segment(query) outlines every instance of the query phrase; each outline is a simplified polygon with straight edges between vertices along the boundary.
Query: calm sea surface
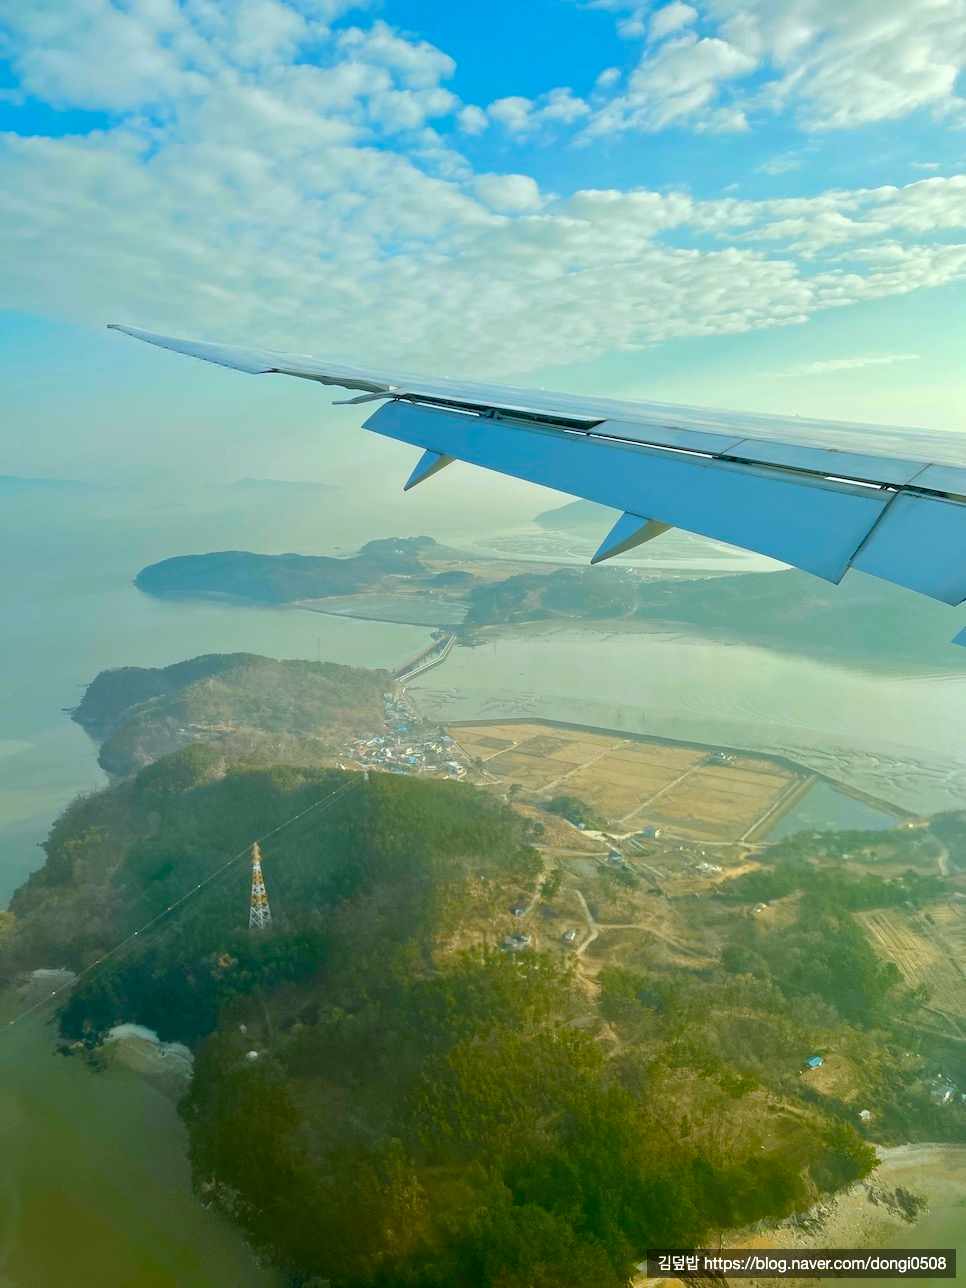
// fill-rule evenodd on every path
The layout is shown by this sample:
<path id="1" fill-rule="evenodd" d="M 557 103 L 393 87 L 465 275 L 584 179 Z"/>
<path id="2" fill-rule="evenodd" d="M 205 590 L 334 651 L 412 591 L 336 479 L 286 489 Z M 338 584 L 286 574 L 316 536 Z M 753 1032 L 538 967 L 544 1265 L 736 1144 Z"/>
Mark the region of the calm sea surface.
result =
<path id="1" fill-rule="evenodd" d="M 455 648 L 445 664 L 418 677 L 410 688 L 421 709 L 432 718 L 544 717 L 681 739 L 783 754 L 891 802 L 925 812 L 966 806 L 966 663 L 956 672 L 915 671 L 887 664 L 852 667 L 745 645 L 714 643 L 677 634 L 575 628 L 550 622 L 497 634 L 478 648 Z"/>
<path id="2" fill-rule="evenodd" d="M 185 1132 L 172 1101 L 119 1062 L 95 1075 L 80 1060 L 55 1054 L 52 1034 L 41 1018 L 0 1034 L 0 1286 L 8 1288 L 278 1288 L 281 1280 L 257 1267 L 239 1232 L 192 1197 Z M 0 996 L 0 1025 L 18 1009 L 15 998 Z"/>

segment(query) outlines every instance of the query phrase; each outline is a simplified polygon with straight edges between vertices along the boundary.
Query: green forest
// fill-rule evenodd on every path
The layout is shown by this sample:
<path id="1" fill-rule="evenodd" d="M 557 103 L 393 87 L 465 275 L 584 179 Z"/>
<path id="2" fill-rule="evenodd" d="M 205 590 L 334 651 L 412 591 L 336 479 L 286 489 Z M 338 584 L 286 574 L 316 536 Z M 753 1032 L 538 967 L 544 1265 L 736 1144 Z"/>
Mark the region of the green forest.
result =
<path id="1" fill-rule="evenodd" d="M 507 954 L 495 943 L 461 944 L 460 927 L 483 908 L 496 912 L 537 884 L 544 900 L 562 897 L 530 843 L 528 821 L 471 785 L 316 768 L 232 764 L 217 746 L 199 744 L 162 758 L 125 783 L 74 804 L 51 833 L 46 866 L 18 893 L 0 962 L 8 974 L 56 954 L 83 975 L 59 1017 L 65 1042 L 92 1050 L 107 1027 L 132 1019 L 195 1048 L 196 1074 L 183 1108 L 198 1191 L 243 1225 L 254 1242 L 299 1282 L 320 1278 L 339 1285 L 623 1285 L 648 1246 L 694 1246 L 726 1229 L 787 1213 L 870 1171 L 875 1161 L 847 1106 L 808 1091 L 800 1076 L 806 1054 L 833 1045 L 867 1068 L 870 1090 L 900 1122 L 909 1096 L 887 1033 L 887 1019 L 915 1005 L 890 969 L 880 966 L 847 912 L 881 895 L 817 881 L 795 930 L 769 938 L 741 911 L 714 970 L 602 971 L 600 998 L 589 999 L 559 954 Z M 247 931 L 248 856 L 259 836 L 275 924 L 266 936 Z M 809 884 L 787 856 L 765 878 Z M 737 898 L 754 900 L 762 891 L 734 883 Z"/>

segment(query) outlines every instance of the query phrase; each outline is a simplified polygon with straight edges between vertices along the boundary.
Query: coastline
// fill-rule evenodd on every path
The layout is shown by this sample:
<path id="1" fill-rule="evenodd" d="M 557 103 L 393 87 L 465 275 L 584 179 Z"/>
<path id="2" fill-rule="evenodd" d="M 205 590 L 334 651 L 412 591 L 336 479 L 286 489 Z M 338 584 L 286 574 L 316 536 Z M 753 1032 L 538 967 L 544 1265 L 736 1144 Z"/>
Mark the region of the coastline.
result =
<path id="1" fill-rule="evenodd" d="M 660 617 L 637 618 L 633 617 L 599 618 L 574 615 L 488 623 L 472 627 L 470 639 L 478 646 L 492 640 L 528 634 L 540 635 L 563 630 L 582 630 L 598 634 L 636 634 L 661 635 L 727 646 L 746 646 L 849 669 L 866 666 L 880 670 L 891 667 L 897 675 L 909 676 L 910 672 L 927 675 L 944 668 L 937 662 L 927 661 L 910 654 L 881 657 L 871 652 L 852 652 L 830 643 L 802 642 L 790 636 L 760 632 L 743 633 L 740 629 L 711 624 L 703 625 L 692 622 Z M 436 621 L 432 612 L 448 601 L 435 601 L 428 597 L 405 597 L 424 606 L 427 613 L 396 611 L 385 615 L 379 610 L 347 607 L 347 601 L 356 598 L 386 598 L 348 595 L 326 599 L 294 601 L 288 604 L 263 606 L 288 608 L 363 621 L 438 627 L 445 630 L 454 630 L 455 621 Z M 326 603 L 339 604 L 338 608 L 327 607 Z M 220 596 L 225 602 L 232 597 Z M 260 606 L 250 601 L 247 606 Z"/>
<path id="2" fill-rule="evenodd" d="M 877 1147 L 880 1164 L 869 1177 L 819 1203 L 807 1215 L 805 1229 L 801 1218 L 793 1218 L 777 1227 L 760 1246 L 788 1246 L 806 1248 L 839 1247 L 874 1248 L 887 1245 L 901 1234 L 906 1242 L 914 1242 L 916 1228 L 939 1211 L 966 1206 L 966 1145 L 950 1143 L 913 1143 L 887 1148 Z M 911 1194 L 923 1205 L 910 1221 L 896 1195 L 897 1191 Z"/>
<path id="3" fill-rule="evenodd" d="M 887 1249 L 891 1246 L 919 1247 L 921 1230 L 931 1232 L 944 1217 L 947 1247 L 960 1210 L 956 1242 L 961 1242 L 966 1220 L 966 1144 L 944 1143 L 911 1143 L 893 1147 L 875 1147 L 880 1163 L 869 1177 L 822 1199 L 810 1209 L 777 1223 L 761 1224 L 739 1232 L 730 1232 L 722 1243 L 722 1247 L 750 1249 Z M 763 1278 L 738 1281 L 752 1288 L 756 1285 L 815 1285 L 816 1279 Z M 672 1278 L 658 1279 L 641 1276 L 634 1281 L 634 1288 L 658 1288 L 660 1284 L 677 1285 L 683 1281 Z M 909 1195 L 917 1202 L 918 1211 L 909 1202 Z"/>
<path id="4" fill-rule="evenodd" d="M 724 1248 L 798 1248 L 802 1249 L 920 1247 L 926 1234 L 937 1247 L 936 1234 L 945 1232 L 944 1245 L 962 1242 L 962 1231 L 966 1224 L 966 1145 L 926 1142 L 875 1148 L 880 1162 L 871 1176 L 823 1198 L 811 1208 L 773 1224 L 752 1226 L 749 1230 L 731 1231 L 720 1246 Z M 756 1285 L 811 1285 L 824 1280 L 806 1279 L 739 1279 L 750 1288 Z M 634 1281 L 634 1288 L 653 1288 L 680 1284 L 680 1279 L 650 1279 L 642 1275 Z"/>

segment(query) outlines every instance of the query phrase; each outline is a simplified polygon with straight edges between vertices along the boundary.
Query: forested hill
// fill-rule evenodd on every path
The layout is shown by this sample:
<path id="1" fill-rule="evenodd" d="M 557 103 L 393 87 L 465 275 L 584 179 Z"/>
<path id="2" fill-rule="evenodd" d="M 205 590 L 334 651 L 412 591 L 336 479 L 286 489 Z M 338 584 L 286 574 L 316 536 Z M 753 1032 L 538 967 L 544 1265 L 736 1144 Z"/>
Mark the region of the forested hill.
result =
<path id="1" fill-rule="evenodd" d="M 302 1285 L 315 1275 L 338 1287 L 620 1288 L 648 1246 L 698 1246 L 721 1229 L 789 1211 L 870 1171 L 875 1158 L 837 1102 L 805 1096 L 799 1076 L 803 1054 L 831 1042 L 860 1060 L 875 1094 L 885 1095 L 896 1065 L 829 1003 L 801 993 L 797 980 L 729 973 L 728 967 L 602 971 L 600 997 L 575 978 L 572 956 L 560 951 L 503 952 L 491 927 L 512 921 L 506 908 L 525 891 L 552 902 L 566 896 L 542 871 L 533 824 L 468 784 L 279 767 L 254 771 L 226 764 L 217 747 L 201 745 L 165 757 L 125 783 L 74 805 L 53 831 L 46 865 L 16 897 L 0 964 L 9 970 L 50 960 L 89 970 L 60 1017 L 65 1037 L 91 1044 L 112 1024 L 134 1020 L 196 1047 L 196 1073 L 184 1110 L 196 1183 L 203 1196 L 242 1223 L 252 1240 Z M 260 834 L 274 924 L 268 936 L 247 932 L 247 844 Z M 895 984 L 880 974 L 868 947 L 828 925 L 809 931 L 881 996 Z M 109 948 L 160 913 L 150 932 L 102 961 Z M 739 936 L 748 937 L 748 913 L 721 908 Z M 241 861 L 204 886 L 234 853 Z M 203 891 L 178 910 L 178 899 L 200 885 Z"/>
<path id="2" fill-rule="evenodd" d="M 255 603 L 280 604 L 363 592 L 377 587 L 384 577 L 421 575 L 428 572 L 421 558 L 430 555 L 440 557 L 447 552 L 428 536 L 368 541 L 356 555 L 343 558 L 290 554 L 268 555 L 242 551 L 225 551 L 174 557 L 143 568 L 134 581 L 139 590 L 160 597 L 233 598 Z"/>
<path id="3" fill-rule="evenodd" d="M 102 745 L 98 761 L 107 772 L 120 776 L 129 775 L 161 755 L 198 741 L 217 742 L 230 755 L 254 757 L 262 763 L 321 761 L 345 741 L 346 734 L 358 735 L 381 728 L 382 695 L 392 680 L 388 672 L 301 660 L 274 660 L 249 653 L 205 655 L 164 668 L 127 667 L 101 672 L 88 687 L 72 718 Z"/>
<path id="4" fill-rule="evenodd" d="M 838 587 L 798 570 L 671 578 L 649 576 L 639 569 L 576 568 L 523 574 L 475 588 L 464 596 L 470 606 L 464 624 L 467 628 L 510 622 L 581 618 L 681 624 L 694 630 L 798 651 L 915 661 L 925 665 L 963 665 L 963 650 L 950 642 L 960 622 L 947 606 L 862 574 L 850 573 Z"/>

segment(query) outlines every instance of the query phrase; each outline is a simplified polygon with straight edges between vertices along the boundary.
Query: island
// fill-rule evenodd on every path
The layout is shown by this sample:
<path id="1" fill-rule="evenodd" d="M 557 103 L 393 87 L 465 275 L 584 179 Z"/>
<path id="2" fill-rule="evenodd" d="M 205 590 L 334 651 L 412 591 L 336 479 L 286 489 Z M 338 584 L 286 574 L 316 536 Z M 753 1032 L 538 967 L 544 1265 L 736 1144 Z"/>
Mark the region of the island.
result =
<path id="1" fill-rule="evenodd" d="M 340 557 L 226 551 L 176 557 L 142 569 L 134 584 L 153 596 L 198 598 L 276 607 L 284 605 L 321 612 L 439 626 L 470 645 L 487 629 L 540 621 L 618 625 L 623 629 L 684 629 L 706 638 L 733 640 L 814 656 L 910 661 L 926 667 L 961 665 L 960 650 L 949 641 L 948 607 L 854 571 L 838 587 L 794 569 L 765 572 L 726 572 L 713 568 L 685 573 L 638 565 L 595 567 L 483 556 L 442 546 L 427 536 L 392 538 L 369 542 L 355 555 Z M 570 509 L 578 511 L 578 524 L 599 507 L 578 503 L 539 517 L 541 522 L 573 526 Z"/>
<path id="2" fill-rule="evenodd" d="M 860 1181 L 876 1201 L 868 1207 L 895 1229 L 917 1216 L 923 1199 L 878 1170 L 875 1145 L 966 1140 L 966 1112 L 957 1080 L 966 1025 L 966 985 L 953 977 L 942 996 L 923 974 L 911 934 L 952 968 L 966 926 L 966 811 L 865 832 L 805 832 L 772 844 L 674 835 L 674 820 L 615 836 L 617 801 L 599 777 L 592 803 L 546 779 L 516 780 L 514 730 L 464 726 L 446 732 L 426 725 L 388 674 L 240 655 L 199 658 L 160 671 L 132 667 L 99 675 L 73 715 L 108 748 L 115 782 L 73 803 L 50 832 L 44 866 L 18 891 L 0 930 L 0 973 L 12 980 L 54 963 L 78 976 L 59 999 L 64 1050 L 104 1059 L 103 1036 L 120 1024 L 141 1024 L 194 1052 L 194 1075 L 181 1104 L 197 1194 L 241 1225 L 253 1245 L 298 1284 L 448 1286 L 625 1285 L 649 1246 L 698 1246 L 770 1224 L 787 1244 L 808 1236 L 800 1217 L 832 1210 L 835 1195 Z M 628 772 L 681 776 L 670 750 L 614 747 L 613 783 L 626 793 Z M 458 767 L 378 763 L 388 726 L 416 746 L 437 745 Z M 270 930 L 249 929 L 249 887 L 256 840 L 272 914 Z M 549 730 L 531 730 L 522 752 L 547 767 L 560 752 Z M 694 773 L 761 773 L 708 751 Z"/>
<path id="3" fill-rule="evenodd" d="M 419 577 L 425 579 L 429 570 L 421 557 L 437 550 L 437 543 L 427 536 L 370 541 L 354 556 L 343 558 L 286 554 L 269 556 L 248 552 L 226 551 L 170 558 L 140 570 L 134 584 L 143 591 L 158 597 L 232 598 L 251 603 L 283 604 L 374 590 L 386 584 L 386 579 Z"/>

